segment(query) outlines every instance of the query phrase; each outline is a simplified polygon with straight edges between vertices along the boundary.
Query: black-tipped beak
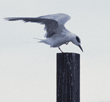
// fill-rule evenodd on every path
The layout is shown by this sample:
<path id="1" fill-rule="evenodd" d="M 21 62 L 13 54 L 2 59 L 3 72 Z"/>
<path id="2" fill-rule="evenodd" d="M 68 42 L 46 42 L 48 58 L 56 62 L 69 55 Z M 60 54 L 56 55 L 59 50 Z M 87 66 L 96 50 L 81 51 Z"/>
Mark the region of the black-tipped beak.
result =
<path id="1" fill-rule="evenodd" d="M 82 51 L 83 53 L 83 50 L 81 46 L 79 45 L 78 44 L 79 47 Z"/>

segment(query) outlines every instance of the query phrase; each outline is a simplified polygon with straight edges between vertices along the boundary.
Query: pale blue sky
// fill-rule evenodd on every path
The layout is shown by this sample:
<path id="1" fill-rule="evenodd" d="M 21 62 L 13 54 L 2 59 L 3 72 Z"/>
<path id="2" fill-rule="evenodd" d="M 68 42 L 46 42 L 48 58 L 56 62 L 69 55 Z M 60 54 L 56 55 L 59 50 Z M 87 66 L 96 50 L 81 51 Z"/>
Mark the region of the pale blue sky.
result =
<path id="1" fill-rule="evenodd" d="M 36 102 L 38 101 L 42 102 L 46 101 L 51 102 L 56 102 L 56 53 L 61 52 L 56 48 L 51 48 L 47 45 L 37 43 L 37 40 L 33 39 L 34 37 L 39 38 L 44 38 L 45 31 L 43 30 L 44 26 L 39 24 L 33 23 L 25 23 L 21 21 L 15 22 L 9 22 L 4 20 L 3 18 L 8 17 L 35 17 L 43 15 L 59 13 L 65 13 L 71 16 L 71 19 L 67 22 L 65 26 L 72 32 L 78 35 L 81 39 L 82 45 L 84 52 L 82 53 L 80 49 L 76 46 L 71 43 L 61 46 L 62 50 L 65 52 L 73 52 L 81 54 L 81 75 L 80 73 L 81 81 L 80 80 L 81 87 L 81 102 L 106 102 L 110 101 L 110 73 L 109 75 L 110 69 L 110 63 L 109 65 L 110 57 L 109 53 L 110 51 L 110 0 L 1 0 L 0 3 L 0 102 Z"/>

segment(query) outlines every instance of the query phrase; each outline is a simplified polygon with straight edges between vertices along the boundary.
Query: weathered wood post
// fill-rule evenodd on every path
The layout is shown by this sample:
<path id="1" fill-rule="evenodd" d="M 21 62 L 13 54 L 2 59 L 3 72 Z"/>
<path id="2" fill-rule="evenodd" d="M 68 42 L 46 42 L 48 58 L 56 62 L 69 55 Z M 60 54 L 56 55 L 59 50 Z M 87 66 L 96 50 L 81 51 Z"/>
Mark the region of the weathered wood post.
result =
<path id="1" fill-rule="evenodd" d="M 57 102 L 80 102 L 80 55 L 75 53 L 57 53 L 57 78 L 56 77 L 57 81 Z"/>

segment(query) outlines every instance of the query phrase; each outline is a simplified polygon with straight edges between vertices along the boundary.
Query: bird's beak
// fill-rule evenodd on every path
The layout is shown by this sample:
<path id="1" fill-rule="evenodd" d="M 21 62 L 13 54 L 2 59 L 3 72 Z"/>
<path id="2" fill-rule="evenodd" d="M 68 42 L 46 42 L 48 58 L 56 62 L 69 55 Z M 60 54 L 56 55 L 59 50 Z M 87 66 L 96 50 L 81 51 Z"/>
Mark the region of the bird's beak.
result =
<path id="1" fill-rule="evenodd" d="M 78 44 L 79 47 L 82 51 L 83 53 L 83 50 L 81 46 L 79 45 Z"/>

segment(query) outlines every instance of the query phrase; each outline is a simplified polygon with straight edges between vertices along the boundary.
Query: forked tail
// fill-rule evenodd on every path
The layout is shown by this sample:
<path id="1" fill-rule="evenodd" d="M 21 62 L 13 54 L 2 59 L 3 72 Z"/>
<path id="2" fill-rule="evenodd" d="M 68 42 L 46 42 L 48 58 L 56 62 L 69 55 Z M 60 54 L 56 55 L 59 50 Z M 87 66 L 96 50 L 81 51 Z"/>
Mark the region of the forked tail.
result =
<path id="1" fill-rule="evenodd" d="M 33 38 L 41 41 L 38 41 L 38 43 L 42 43 L 43 41 L 44 40 L 37 38 Z"/>
<path id="2" fill-rule="evenodd" d="M 44 43 L 50 45 L 52 44 L 49 39 L 47 39 L 49 40 L 45 39 L 33 38 L 41 41 L 37 42 L 40 43 Z"/>

